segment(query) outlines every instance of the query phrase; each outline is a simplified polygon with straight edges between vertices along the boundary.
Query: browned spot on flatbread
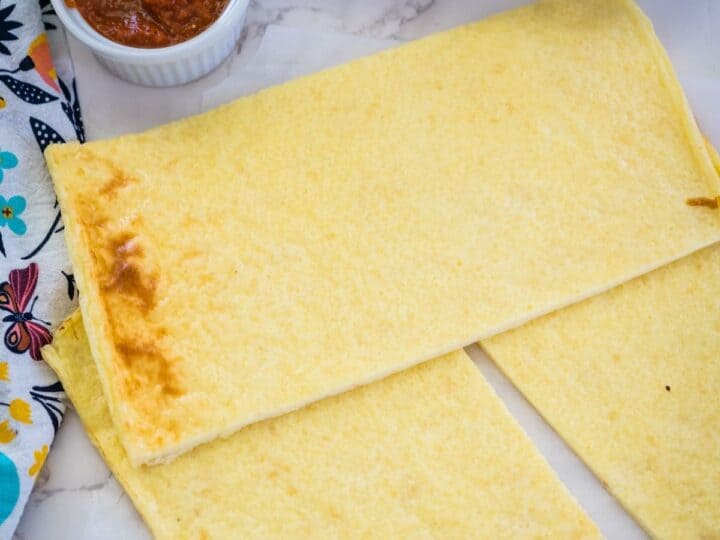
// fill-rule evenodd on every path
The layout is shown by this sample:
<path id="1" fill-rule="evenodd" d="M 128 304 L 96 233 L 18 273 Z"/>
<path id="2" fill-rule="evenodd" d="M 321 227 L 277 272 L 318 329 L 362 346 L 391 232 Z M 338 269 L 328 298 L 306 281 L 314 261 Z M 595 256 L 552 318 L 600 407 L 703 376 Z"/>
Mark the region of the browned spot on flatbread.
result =
<path id="1" fill-rule="evenodd" d="M 720 196 L 713 198 L 701 197 L 691 198 L 687 199 L 686 204 L 690 206 L 699 207 L 704 207 L 712 209 L 717 209 L 720 203 Z"/>
<path id="2" fill-rule="evenodd" d="M 143 396 L 143 406 L 137 411 L 144 415 L 152 415 L 160 403 L 167 398 L 180 395 L 184 392 L 176 367 L 177 363 L 162 342 L 168 331 L 152 321 L 150 315 L 157 302 L 159 277 L 158 270 L 149 258 L 141 236 L 134 227 L 108 236 L 102 244 L 101 265 L 101 285 L 103 301 L 112 331 L 114 343 L 124 383 L 124 390 L 129 394 Z M 123 322 L 126 318 L 136 318 L 140 316 L 145 320 L 142 333 L 128 332 Z"/>
<path id="3" fill-rule="evenodd" d="M 123 363 L 127 390 L 133 393 L 140 391 L 157 390 L 161 396 L 171 397 L 184 394 L 175 366 L 176 362 L 169 358 L 167 354 L 157 342 L 163 332 L 159 331 L 156 336 L 140 338 L 116 338 L 115 343 L 116 350 Z"/>
<path id="4" fill-rule="evenodd" d="M 137 183 L 139 181 L 136 177 L 128 175 L 113 166 L 113 170 L 111 178 L 105 182 L 99 191 L 99 195 L 109 198 L 114 198 L 120 190 L 128 186 L 133 183 Z"/>
<path id="5" fill-rule="evenodd" d="M 161 273 L 154 255 L 152 243 L 145 230 L 143 218 L 127 211 L 116 212 L 110 199 L 122 197 L 122 191 L 139 180 L 131 175 L 123 172 L 109 160 L 98 157 L 89 152 L 87 159 L 102 163 L 103 171 L 94 181 L 99 183 L 96 191 L 87 191 L 77 195 L 78 220 L 82 223 L 92 265 L 88 281 L 97 283 L 113 349 L 113 369 L 117 376 L 119 394 L 131 398 L 126 401 L 133 411 L 130 430 L 159 446 L 176 439 L 180 430 L 177 420 L 166 418 L 157 414 L 168 402 L 186 391 L 182 375 L 182 365 L 167 342 L 167 330 L 152 317 L 160 295 Z M 143 321 L 138 326 L 128 321 Z"/>
<path id="6" fill-rule="evenodd" d="M 103 212 L 101 207 L 99 208 L 95 197 L 85 193 L 76 194 L 75 201 L 75 205 L 77 208 L 77 218 L 84 230 L 92 229 L 99 230 L 104 228 L 109 221 L 108 217 Z"/>
<path id="7" fill-rule="evenodd" d="M 102 197 L 111 199 L 115 197 L 120 190 L 132 184 L 140 182 L 138 178 L 125 172 L 111 160 L 106 157 L 97 154 L 87 147 L 81 147 L 80 154 L 83 162 L 89 163 L 102 164 L 107 171 L 107 176 L 97 193 Z M 101 182 L 103 178 L 92 178 L 92 182 Z"/>
<path id="8" fill-rule="evenodd" d="M 136 299 L 138 305 L 143 312 L 147 312 L 155 306 L 158 279 L 156 273 L 149 268 L 144 259 L 144 250 L 137 236 L 131 232 L 125 232 L 109 239 L 106 249 L 110 258 L 104 283 L 102 285 L 103 291 L 118 292 L 125 296 Z"/>

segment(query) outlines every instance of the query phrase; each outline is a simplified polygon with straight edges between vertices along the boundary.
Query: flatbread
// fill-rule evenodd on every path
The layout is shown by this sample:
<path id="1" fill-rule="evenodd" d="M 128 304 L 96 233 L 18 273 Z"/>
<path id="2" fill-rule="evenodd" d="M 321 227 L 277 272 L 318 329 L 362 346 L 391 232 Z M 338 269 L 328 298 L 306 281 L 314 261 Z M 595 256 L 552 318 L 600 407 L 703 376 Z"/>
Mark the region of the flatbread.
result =
<path id="1" fill-rule="evenodd" d="M 686 198 L 720 193 L 720 184 L 678 83 L 648 21 L 632 3 L 621 0 L 557 0 L 532 5 L 267 90 L 211 112 L 139 134 L 105 141 L 49 147 L 47 157 L 65 220 L 65 230 L 91 346 L 118 434 L 134 464 L 164 460 L 250 423 L 285 412 L 430 359 L 616 285 L 720 239 L 720 216 L 710 210 L 686 206 Z"/>
<path id="2" fill-rule="evenodd" d="M 203 445 L 164 466 L 133 468 L 115 433 L 80 317 L 76 315 L 64 324 L 43 354 L 60 378 L 90 436 L 158 540 L 196 538 L 523 538 L 601 538 L 596 528 L 577 505 L 463 351 L 456 352 L 368 386 L 323 401 L 289 415 L 255 424 L 224 440 Z"/>
<path id="3" fill-rule="evenodd" d="M 515 330 L 481 342 L 483 347 L 512 381 L 654 538 L 718 538 L 720 527 L 720 246 L 714 246 L 635 280 L 602 295 L 537 320 Z"/>

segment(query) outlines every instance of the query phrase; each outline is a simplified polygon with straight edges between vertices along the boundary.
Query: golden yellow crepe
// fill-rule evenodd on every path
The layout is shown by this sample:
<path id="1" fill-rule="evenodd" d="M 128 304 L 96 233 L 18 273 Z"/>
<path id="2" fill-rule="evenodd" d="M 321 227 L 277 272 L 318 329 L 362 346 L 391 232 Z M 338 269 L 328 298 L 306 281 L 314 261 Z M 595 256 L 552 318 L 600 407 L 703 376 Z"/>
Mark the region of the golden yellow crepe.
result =
<path id="1" fill-rule="evenodd" d="M 304 538 L 600 538 L 599 532 L 561 484 L 464 352 L 457 352 L 367 386 L 321 402 L 282 417 L 255 424 L 225 439 L 203 445 L 163 466 L 133 468 L 115 432 L 79 314 L 74 315 L 57 333 L 53 344 L 43 350 L 44 357 L 57 372 L 91 438 L 132 499 L 157 539 Z"/>
<path id="2" fill-rule="evenodd" d="M 656 538 L 717 538 L 720 533 L 720 246 L 714 246 L 639 278 L 602 295 L 537 320 L 515 330 L 481 342 L 483 347 L 530 401 L 647 530 Z"/>
<path id="3" fill-rule="evenodd" d="M 86 144 L 53 145 L 46 154 L 62 209 L 89 340 L 114 423 L 133 464 L 165 460 L 250 423 L 285 412 L 430 359 L 616 285 L 720 239 L 720 215 L 708 209 L 688 207 L 686 198 L 720 194 L 720 183 L 672 69 L 647 19 L 631 2 L 621 0 L 555 1 L 532 5 L 267 90 L 202 115 L 134 135 Z"/>

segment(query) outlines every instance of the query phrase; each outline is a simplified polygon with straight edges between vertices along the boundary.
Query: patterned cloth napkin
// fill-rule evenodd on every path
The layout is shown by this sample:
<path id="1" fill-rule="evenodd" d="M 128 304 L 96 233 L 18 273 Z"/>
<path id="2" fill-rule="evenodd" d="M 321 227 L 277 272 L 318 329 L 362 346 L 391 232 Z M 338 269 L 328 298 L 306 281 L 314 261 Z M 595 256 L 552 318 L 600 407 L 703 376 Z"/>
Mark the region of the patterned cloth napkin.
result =
<path id="1" fill-rule="evenodd" d="M 64 414 L 62 387 L 53 373 L 41 360 L 39 348 L 51 340 L 50 328 L 58 325 L 75 307 L 77 294 L 65 248 L 58 206 L 42 154 L 48 143 L 84 138 L 72 66 L 64 33 L 48 0 L 0 0 L 0 315 L 3 343 L 0 347 L 0 538 L 10 538 L 19 520 L 23 508 Z"/>

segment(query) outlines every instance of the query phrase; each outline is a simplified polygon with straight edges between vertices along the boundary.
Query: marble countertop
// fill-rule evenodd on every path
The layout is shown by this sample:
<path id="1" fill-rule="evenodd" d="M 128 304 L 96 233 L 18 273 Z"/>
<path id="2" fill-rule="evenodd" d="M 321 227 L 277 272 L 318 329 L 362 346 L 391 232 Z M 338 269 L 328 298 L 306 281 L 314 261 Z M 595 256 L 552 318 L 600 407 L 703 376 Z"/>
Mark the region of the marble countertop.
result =
<path id="1" fill-rule="evenodd" d="M 194 113 L 265 86 L 363 54 L 479 18 L 527 2 L 517 0 L 251 0 L 244 34 L 235 54 L 217 70 L 200 81 L 174 89 L 149 89 L 130 85 L 111 77 L 82 45 L 71 39 L 71 52 L 75 65 L 88 138 L 92 139 L 139 130 Z M 77 416 L 69 410 L 36 485 L 14 538 L 18 540 L 149 539 L 150 535 L 127 497 L 87 438 Z M 702 128 L 716 145 L 720 145 L 720 35 L 720 3 L 713 0 L 678 2 L 674 0 L 640 0 L 640 4 L 652 20 L 671 57 Z M 477 347 L 469 347 L 468 352 L 567 487 L 608 538 L 645 538 L 643 531 Z"/>

